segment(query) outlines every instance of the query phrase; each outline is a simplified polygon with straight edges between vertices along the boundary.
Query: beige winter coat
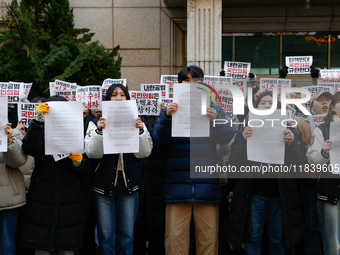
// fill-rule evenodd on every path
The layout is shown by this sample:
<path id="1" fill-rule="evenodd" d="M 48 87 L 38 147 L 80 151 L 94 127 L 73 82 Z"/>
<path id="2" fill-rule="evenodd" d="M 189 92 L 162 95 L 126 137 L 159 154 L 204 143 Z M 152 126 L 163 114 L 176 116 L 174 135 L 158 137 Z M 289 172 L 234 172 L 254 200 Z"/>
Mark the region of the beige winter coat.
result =
<path id="1" fill-rule="evenodd" d="M 0 210 L 16 208 L 17 207 L 23 206 L 26 202 L 25 184 L 24 179 L 22 172 L 17 168 L 24 165 L 27 160 L 27 156 L 22 152 L 21 148 L 23 135 L 21 133 L 18 129 L 13 129 L 13 133 L 11 141 L 8 145 L 7 152 L 0 153 Z"/>

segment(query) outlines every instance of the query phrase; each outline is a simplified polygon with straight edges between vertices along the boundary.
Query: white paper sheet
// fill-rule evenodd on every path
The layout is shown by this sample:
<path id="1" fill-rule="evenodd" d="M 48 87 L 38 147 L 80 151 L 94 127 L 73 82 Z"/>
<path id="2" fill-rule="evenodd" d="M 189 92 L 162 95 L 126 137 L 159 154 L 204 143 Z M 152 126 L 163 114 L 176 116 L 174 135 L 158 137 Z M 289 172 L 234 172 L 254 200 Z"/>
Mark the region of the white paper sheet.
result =
<path id="1" fill-rule="evenodd" d="M 139 153 L 139 130 L 136 126 L 136 119 L 138 116 L 137 112 L 137 108 L 135 100 L 127 100 L 125 101 L 104 101 L 102 104 L 103 107 L 102 111 L 102 115 L 106 120 L 106 126 L 103 132 L 103 144 L 104 154 L 123 153 Z"/>
<path id="2" fill-rule="evenodd" d="M 49 113 L 45 113 L 45 154 L 48 155 L 59 154 L 82 153 L 84 152 L 83 120 L 83 107 L 81 102 L 48 102 L 48 104 L 50 111 Z"/>
<path id="3" fill-rule="evenodd" d="M 202 115 L 202 97 L 201 95 L 207 93 L 202 90 L 201 90 L 196 87 L 203 87 L 199 84 L 191 84 L 183 83 L 181 84 L 174 84 L 174 92 L 173 96 L 174 102 L 178 103 L 178 110 L 175 112 L 173 112 L 172 119 L 172 137 L 208 137 L 210 134 L 210 120 L 206 115 Z M 209 98 L 208 93 L 205 99 L 205 105 L 209 106 Z"/>
<path id="4" fill-rule="evenodd" d="M 5 132 L 5 128 L 7 123 L 8 123 L 8 101 L 7 97 L 0 97 L 0 131 L 1 129 L 0 136 L 0 152 L 6 152 L 7 150 L 7 136 Z"/>
<path id="5" fill-rule="evenodd" d="M 340 166 L 340 122 L 331 122 L 330 125 L 330 140 L 332 141 L 330 153 L 330 163 L 332 164 L 333 168 L 333 174 L 340 174 L 339 168 Z"/>
<path id="6" fill-rule="evenodd" d="M 280 114 L 280 110 L 276 110 L 273 114 L 265 116 L 255 115 L 251 112 L 249 114 L 249 120 L 262 120 L 265 124 L 261 127 L 252 127 L 253 131 L 252 136 L 247 138 L 247 156 L 248 160 L 259 162 L 275 164 L 284 164 L 285 141 L 283 133 L 285 129 L 285 127 L 281 125 L 281 121 L 288 118 Z M 251 125 L 256 126 L 262 125 L 260 121 L 250 121 Z M 277 119 L 280 121 L 274 121 L 274 127 L 272 127 L 272 121 L 266 121 L 266 119 Z"/>

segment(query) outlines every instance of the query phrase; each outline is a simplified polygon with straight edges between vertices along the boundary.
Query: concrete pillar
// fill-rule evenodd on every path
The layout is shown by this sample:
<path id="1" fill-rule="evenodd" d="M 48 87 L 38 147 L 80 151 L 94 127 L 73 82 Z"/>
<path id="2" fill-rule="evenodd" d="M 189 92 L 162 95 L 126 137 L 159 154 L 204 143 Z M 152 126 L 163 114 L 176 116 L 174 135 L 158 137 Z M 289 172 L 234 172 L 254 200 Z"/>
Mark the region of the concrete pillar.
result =
<path id="1" fill-rule="evenodd" d="M 187 0 L 187 34 L 188 38 L 187 43 L 187 61 L 188 65 L 196 65 L 202 68 L 206 75 L 216 75 L 221 70 L 222 40 L 222 0 Z"/>

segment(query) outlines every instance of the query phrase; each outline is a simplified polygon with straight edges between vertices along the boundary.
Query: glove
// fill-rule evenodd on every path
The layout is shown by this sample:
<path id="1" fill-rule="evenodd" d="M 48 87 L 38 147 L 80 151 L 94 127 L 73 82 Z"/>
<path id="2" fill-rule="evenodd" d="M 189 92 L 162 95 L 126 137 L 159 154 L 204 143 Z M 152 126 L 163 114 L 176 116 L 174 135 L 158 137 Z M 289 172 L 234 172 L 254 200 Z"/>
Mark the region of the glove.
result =
<path id="1" fill-rule="evenodd" d="M 312 66 L 310 66 L 311 70 L 310 74 L 312 78 L 319 78 L 319 70 Z"/>
<path id="2" fill-rule="evenodd" d="M 36 110 L 36 120 L 40 122 L 44 122 L 44 113 L 49 113 L 49 108 L 47 104 L 48 103 L 42 103 L 38 105 L 35 110 Z"/>
<path id="3" fill-rule="evenodd" d="M 226 74 L 224 70 L 222 70 L 219 72 L 219 76 L 225 76 Z"/>
<path id="4" fill-rule="evenodd" d="M 283 67 L 279 72 L 279 76 L 280 74 L 279 78 L 286 78 L 286 77 L 288 73 L 288 66 Z"/>
<path id="5" fill-rule="evenodd" d="M 250 78 L 254 78 L 255 76 L 255 74 L 251 73 L 249 73 L 248 76 Z"/>
<path id="6" fill-rule="evenodd" d="M 70 153 L 69 157 L 72 161 L 74 166 L 77 167 L 79 167 L 81 164 L 82 158 L 83 158 L 82 154 L 78 153 Z"/>
<path id="7" fill-rule="evenodd" d="M 248 74 L 249 80 L 250 82 L 252 87 L 256 86 L 256 80 L 257 76 L 255 74 L 251 73 Z"/>

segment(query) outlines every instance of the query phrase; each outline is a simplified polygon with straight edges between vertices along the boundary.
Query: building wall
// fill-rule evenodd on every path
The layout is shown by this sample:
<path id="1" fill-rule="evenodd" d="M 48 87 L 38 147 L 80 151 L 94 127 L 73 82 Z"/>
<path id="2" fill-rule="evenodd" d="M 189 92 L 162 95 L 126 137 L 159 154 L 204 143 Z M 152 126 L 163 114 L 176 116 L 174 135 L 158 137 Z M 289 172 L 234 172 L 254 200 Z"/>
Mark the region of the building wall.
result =
<path id="1" fill-rule="evenodd" d="M 340 6 L 334 5 L 318 5 L 312 2 L 310 9 L 306 9 L 301 1 L 301 5 L 297 6 L 293 5 L 285 6 L 272 6 L 238 7 L 224 6 L 223 13 L 223 25 L 222 27 L 223 33 L 238 32 L 275 32 L 318 31 L 340 31 Z"/>
<path id="2" fill-rule="evenodd" d="M 175 74 L 185 63 L 184 53 L 185 47 L 185 32 L 175 22 L 178 20 L 186 19 L 186 9 L 167 9 L 162 0 L 83 0 L 69 0 L 74 13 L 75 22 L 75 26 L 79 28 L 83 27 L 90 28 L 92 32 L 95 32 L 94 40 L 99 40 L 108 50 L 120 44 L 120 54 L 123 58 L 121 71 L 122 78 L 126 78 L 130 89 L 140 89 L 140 84 L 145 83 L 159 83 L 161 74 Z"/>

